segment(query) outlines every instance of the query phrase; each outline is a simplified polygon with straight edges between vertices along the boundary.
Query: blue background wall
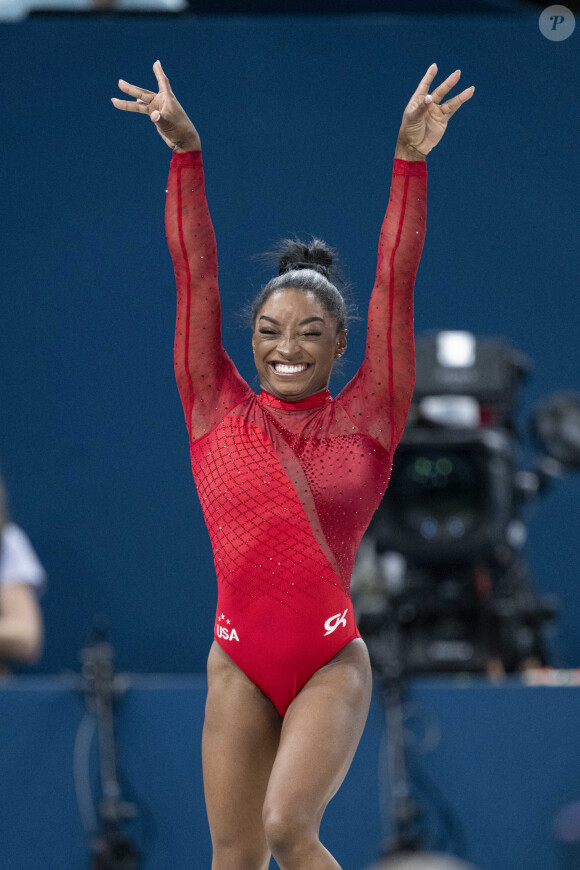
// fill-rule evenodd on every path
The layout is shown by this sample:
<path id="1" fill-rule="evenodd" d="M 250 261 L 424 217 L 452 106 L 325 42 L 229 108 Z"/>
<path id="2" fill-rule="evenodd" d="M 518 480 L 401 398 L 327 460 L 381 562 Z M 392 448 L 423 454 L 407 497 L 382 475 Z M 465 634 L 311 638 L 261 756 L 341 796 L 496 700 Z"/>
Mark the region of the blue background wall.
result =
<path id="1" fill-rule="evenodd" d="M 430 178 L 428 233 L 417 283 L 416 328 L 467 328 L 480 335 L 503 334 L 534 360 L 536 371 L 522 395 L 522 427 L 538 398 L 560 388 L 579 388 L 578 219 L 578 33 L 564 42 L 550 42 L 540 34 L 535 13 L 518 17 L 371 17 L 364 19 L 39 19 L 0 27 L 3 68 L 2 105 L 2 267 L 0 367 L 1 458 L 15 520 L 27 530 L 51 577 L 45 607 L 48 640 L 41 671 L 73 667 L 96 612 L 108 613 L 120 668 L 145 671 L 202 670 L 212 634 L 215 585 L 210 549 L 190 473 L 186 431 L 171 368 L 175 285 L 163 235 L 163 209 L 169 153 L 146 118 L 116 112 L 110 104 L 119 77 L 153 88 L 152 62 L 160 57 L 178 95 L 199 128 L 204 148 L 209 200 L 219 243 L 226 345 L 245 376 L 252 379 L 249 334 L 237 319 L 241 306 L 266 277 L 249 257 L 289 233 L 317 233 L 340 249 L 363 314 L 373 280 L 378 232 L 387 200 L 391 161 L 402 110 L 428 65 L 437 60 L 441 78 L 460 66 L 463 86 L 476 85 L 475 98 L 454 117 L 442 143 L 428 159 Z M 580 663 L 580 631 L 578 586 L 580 479 L 569 477 L 529 514 L 531 557 L 539 590 L 558 593 L 565 603 L 553 655 L 560 666 Z M 346 365 L 334 388 L 352 376 L 362 356 L 363 323 L 354 324 Z"/>
<path id="2" fill-rule="evenodd" d="M 555 819 L 579 800 L 580 764 L 577 748 L 577 723 L 580 716 L 580 689 L 576 686 L 526 687 L 514 678 L 497 688 L 481 677 L 466 682 L 443 678 L 413 681 L 408 690 L 407 725 L 416 738 L 408 757 L 414 795 L 424 813 L 420 827 L 429 832 L 428 847 L 464 856 L 480 870 L 579 870 L 580 846 L 576 832 L 576 842 L 558 842 Z M 96 743 L 91 717 L 83 718 L 84 702 L 61 677 L 18 678 L 0 687 L 0 867 L 4 870 L 65 870 L 88 867 L 85 825 L 91 831 L 95 797 L 99 794 Z M 139 811 L 138 822 L 128 822 L 123 831 L 143 850 L 143 870 L 203 870 L 210 867 L 211 845 L 203 800 L 200 743 L 206 688 L 205 677 L 186 675 L 137 675 L 117 706 L 117 730 L 123 798 L 135 802 Z M 362 870 L 377 860 L 384 842 L 392 842 L 392 832 L 380 813 L 390 805 L 383 733 L 384 721 L 380 695 L 376 691 L 362 740 L 347 778 L 325 814 L 321 829 L 322 840 L 345 870 Z"/>

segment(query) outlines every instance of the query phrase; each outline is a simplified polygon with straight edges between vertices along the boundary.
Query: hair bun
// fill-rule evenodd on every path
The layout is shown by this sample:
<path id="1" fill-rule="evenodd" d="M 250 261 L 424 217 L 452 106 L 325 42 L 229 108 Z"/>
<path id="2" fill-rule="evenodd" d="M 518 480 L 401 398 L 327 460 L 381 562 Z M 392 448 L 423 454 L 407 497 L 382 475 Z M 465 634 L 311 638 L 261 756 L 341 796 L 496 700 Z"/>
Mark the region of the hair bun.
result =
<path id="1" fill-rule="evenodd" d="M 333 250 L 321 239 L 314 238 L 308 243 L 303 242 L 296 238 L 283 240 L 279 248 L 279 276 L 292 270 L 311 269 L 317 271 L 329 280 L 335 255 Z"/>

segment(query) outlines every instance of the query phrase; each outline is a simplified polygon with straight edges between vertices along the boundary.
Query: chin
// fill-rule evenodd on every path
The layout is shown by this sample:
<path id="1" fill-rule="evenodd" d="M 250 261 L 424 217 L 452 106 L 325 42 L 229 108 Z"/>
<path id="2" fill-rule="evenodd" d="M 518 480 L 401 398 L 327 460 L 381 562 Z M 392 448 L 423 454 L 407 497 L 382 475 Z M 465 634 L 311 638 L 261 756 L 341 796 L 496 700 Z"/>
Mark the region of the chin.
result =
<path id="1" fill-rule="evenodd" d="M 291 384 L 274 384 L 270 381 L 265 381 L 266 385 L 264 389 L 271 394 L 275 396 L 282 397 L 302 395 L 304 389 L 301 389 L 295 385 Z"/>
<path id="2" fill-rule="evenodd" d="M 282 398 L 290 400 L 296 400 L 296 401 L 307 398 L 327 388 L 323 387 L 306 387 L 302 389 L 292 389 L 289 384 L 288 389 L 277 390 L 275 394 Z"/>
<path id="3" fill-rule="evenodd" d="M 283 385 L 280 387 L 273 387 L 273 394 L 286 397 L 302 398 L 309 394 L 309 390 L 299 389 L 295 388 L 290 385 Z"/>

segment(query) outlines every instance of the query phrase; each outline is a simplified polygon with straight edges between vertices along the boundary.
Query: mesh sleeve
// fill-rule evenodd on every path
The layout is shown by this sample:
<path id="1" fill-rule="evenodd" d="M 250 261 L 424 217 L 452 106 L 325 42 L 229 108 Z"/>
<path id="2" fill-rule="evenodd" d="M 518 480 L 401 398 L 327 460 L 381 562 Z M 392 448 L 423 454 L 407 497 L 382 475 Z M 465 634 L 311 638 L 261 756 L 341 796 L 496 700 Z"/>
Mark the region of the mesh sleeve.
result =
<path id="1" fill-rule="evenodd" d="M 177 289 L 177 308 L 174 353 L 175 374 L 190 436 L 194 440 L 212 429 L 227 412 L 247 395 L 249 388 L 222 347 L 220 306 L 216 241 L 206 199 L 201 151 L 173 154 L 169 174 L 165 214 L 165 225 L 168 244 L 174 267 Z"/>
<path id="2" fill-rule="evenodd" d="M 406 161 L 395 158 L 388 206 L 380 234 L 376 278 L 369 305 L 365 358 L 355 377 L 349 382 L 337 398 L 357 426 L 375 438 L 388 450 L 394 450 L 402 434 L 411 400 L 415 376 L 415 359 L 413 317 L 413 288 L 423 246 L 425 233 L 427 170 L 425 161 Z"/>

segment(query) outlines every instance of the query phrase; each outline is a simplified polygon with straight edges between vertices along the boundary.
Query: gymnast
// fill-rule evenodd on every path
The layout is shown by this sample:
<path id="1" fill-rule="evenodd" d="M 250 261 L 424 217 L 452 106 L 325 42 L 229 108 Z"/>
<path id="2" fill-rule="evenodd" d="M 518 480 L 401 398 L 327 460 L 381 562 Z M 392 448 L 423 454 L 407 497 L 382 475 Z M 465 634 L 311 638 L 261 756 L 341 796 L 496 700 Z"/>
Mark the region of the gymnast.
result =
<path id="1" fill-rule="evenodd" d="M 208 689 L 202 743 L 204 789 L 213 849 L 212 870 L 265 870 L 272 854 L 282 870 L 332 870 L 340 866 L 318 839 L 324 810 L 345 778 L 364 728 L 371 697 L 371 671 L 367 649 L 356 627 L 349 591 L 350 574 L 359 542 L 388 485 L 394 450 L 403 432 L 414 386 L 413 287 L 424 240 L 426 205 L 426 156 L 442 138 L 449 118 L 473 95 L 473 86 L 442 102 L 461 77 L 458 69 L 429 94 L 438 66 L 431 64 L 405 109 L 396 145 L 389 204 L 380 234 L 376 278 L 369 305 L 366 350 L 361 368 L 335 399 L 327 389 L 334 361 L 344 353 L 347 344 L 346 305 L 335 283 L 331 250 L 320 240 L 288 242 L 280 258 L 279 274 L 267 283 L 254 302 L 252 346 L 262 392 L 255 396 L 222 347 L 216 242 L 206 201 L 199 134 L 173 93 L 159 61 L 155 61 L 156 93 L 119 80 L 120 89 L 136 101 L 112 99 L 116 108 L 148 115 L 172 151 L 165 212 L 166 232 L 177 284 L 177 314 L 174 351 L 175 372 L 188 430 L 193 473 L 213 549 L 219 587 L 213 643 L 208 658 Z"/>

